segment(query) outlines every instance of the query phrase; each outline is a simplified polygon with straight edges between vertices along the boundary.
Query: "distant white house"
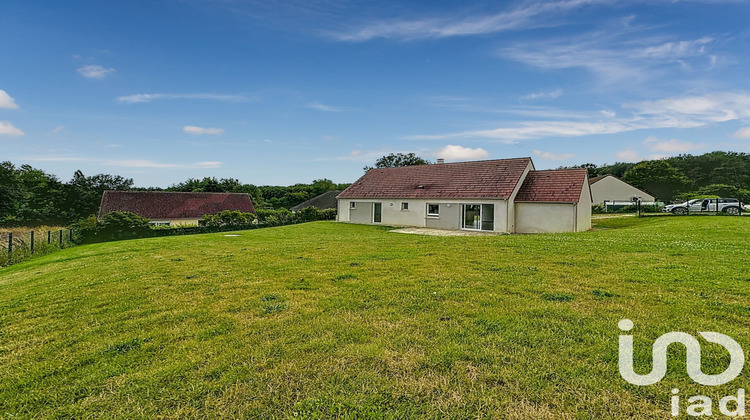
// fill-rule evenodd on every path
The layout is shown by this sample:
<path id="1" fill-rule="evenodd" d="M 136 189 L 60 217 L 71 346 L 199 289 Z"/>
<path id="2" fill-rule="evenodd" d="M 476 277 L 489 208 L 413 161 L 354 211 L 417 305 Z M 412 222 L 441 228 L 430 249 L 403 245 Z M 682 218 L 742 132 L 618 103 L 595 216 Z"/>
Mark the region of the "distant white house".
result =
<path id="1" fill-rule="evenodd" d="M 655 204 L 655 197 L 631 185 L 612 175 L 604 175 L 588 179 L 590 186 L 593 204 L 599 204 L 607 206 L 618 205 L 625 205 L 633 202 L 633 198 L 636 197 L 640 200 L 642 204 Z"/>
<path id="2" fill-rule="evenodd" d="M 454 163 L 443 163 L 393 168 L 372 169 L 338 195 L 338 220 L 342 222 L 404 226 L 511 233 L 563 232 L 585 231 L 591 228 L 591 197 L 586 169 L 574 169 L 536 171 L 530 158 L 518 158 Z"/>

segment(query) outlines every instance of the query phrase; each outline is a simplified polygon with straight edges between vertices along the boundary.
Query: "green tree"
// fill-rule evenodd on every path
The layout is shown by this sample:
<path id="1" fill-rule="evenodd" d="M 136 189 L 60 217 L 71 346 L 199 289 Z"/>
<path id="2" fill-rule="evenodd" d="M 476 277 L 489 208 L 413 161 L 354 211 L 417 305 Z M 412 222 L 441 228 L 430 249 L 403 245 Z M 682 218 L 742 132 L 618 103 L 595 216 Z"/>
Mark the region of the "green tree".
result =
<path id="1" fill-rule="evenodd" d="M 78 170 L 74 174 L 73 178 L 66 185 L 66 189 L 65 200 L 63 206 L 67 215 L 69 220 L 77 220 L 97 214 L 100 205 L 103 192 L 109 190 L 131 190 L 133 185 L 133 180 L 129 178 L 124 178 L 118 175 L 100 174 L 88 177 L 84 175 L 82 171 Z"/>
<path id="2" fill-rule="evenodd" d="M 260 189 L 256 186 L 251 184 L 242 184 L 239 180 L 232 178 L 224 178 L 218 179 L 214 177 L 204 177 L 203 179 L 191 178 L 186 181 L 176 184 L 174 184 L 167 188 L 168 191 L 189 192 L 216 192 L 239 193 L 245 193 L 251 196 L 252 201 L 256 207 L 262 206 L 264 202 Z"/>
<path id="3" fill-rule="evenodd" d="M 431 164 L 428 160 L 422 158 L 417 156 L 413 153 L 404 154 L 399 152 L 395 154 L 391 153 L 376 160 L 374 168 L 369 166 L 362 168 L 366 171 L 376 168 L 386 168 L 410 166 Z"/>
<path id="4" fill-rule="evenodd" d="M 11 226 L 19 222 L 18 215 L 22 194 L 16 168 L 11 162 L 5 161 L 0 164 L 0 226 Z"/>
<path id="5" fill-rule="evenodd" d="M 702 187 L 694 191 L 680 194 L 676 197 L 679 201 L 685 201 L 696 198 L 713 197 L 732 198 L 736 198 L 745 203 L 750 203 L 750 190 L 736 187 L 736 186 L 724 184 L 714 184 Z"/>
<path id="6" fill-rule="evenodd" d="M 650 193 L 660 200 L 665 201 L 671 201 L 679 193 L 685 191 L 690 188 L 691 182 L 685 175 L 665 161 L 661 160 L 654 160 L 650 161 L 645 161 L 635 165 L 624 174 L 623 179 L 627 182 L 641 189 Z"/>
<path id="7" fill-rule="evenodd" d="M 64 185 L 54 176 L 27 165 L 22 165 L 16 172 L 16 179 L 20 190 L 18 207 L 15 214 L 22 225 L 35 226 L 46 224 L 66 224 L 69 220 L 68 215 L 63 206 L 64 196 Z"/>

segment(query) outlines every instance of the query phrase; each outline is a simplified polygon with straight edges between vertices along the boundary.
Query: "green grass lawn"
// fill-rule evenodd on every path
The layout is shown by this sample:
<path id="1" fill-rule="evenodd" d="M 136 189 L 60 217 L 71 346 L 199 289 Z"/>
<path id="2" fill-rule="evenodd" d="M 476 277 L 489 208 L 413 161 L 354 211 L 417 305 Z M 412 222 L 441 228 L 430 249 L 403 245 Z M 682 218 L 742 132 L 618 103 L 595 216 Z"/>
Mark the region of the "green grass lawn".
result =
<path id="1" fill-rule="evenodd" d="M 668 331 L 718 331 L 733 337 L 750 353 L 750 220 L 737 217 L 631 217 L 596 220 L 595 230 L 578 234 L 433 237 L 389 233 L 387 228 L 322 222 L 241 232 L 144 239 L 76 247 L 0 269 L 0 418 L 238 418 L 639 418 L 668 418 L 670 390 L 679 387 L 681 396 L 708 395 L 716 400 L 749 385 L 746 373 L 727 385 L 706 388 L 692 382 L 685 372 L 685 350 L 673 347 L 667 376 L 656 385 L 641 387 L 628 384 L 618 376 L 618 321 L 624 317 L 635 321 L 636 367 L 642 374 L 650 369 L 652 342 Z M 720 346 L 702 342 L 705 373 L 723 372 L 730 357 Z"/>

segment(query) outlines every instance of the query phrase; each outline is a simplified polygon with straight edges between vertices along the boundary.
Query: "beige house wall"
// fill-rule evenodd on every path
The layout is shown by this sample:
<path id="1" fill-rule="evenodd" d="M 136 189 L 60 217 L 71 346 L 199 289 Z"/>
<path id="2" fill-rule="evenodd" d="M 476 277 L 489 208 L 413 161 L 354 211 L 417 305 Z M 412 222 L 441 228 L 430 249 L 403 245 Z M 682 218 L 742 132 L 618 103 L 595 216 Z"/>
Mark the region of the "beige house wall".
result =
<path id="1" fill-rule="evenodd" d="M 571 232 L 576 231 L 577 213 L 577 205 L 573 203 L 550 203 L 524 202 L 515 204 L 516 220 L 516 233 L 548 233 Z M 590 206 L 588 206 L 589 210 L 590 216 Z"/>
<path id="2" fill-rule="evenodd" d="M 640 190 L 625 182 L 613 176 L 608 176 L 590 185 L 591 191 L 593 198 L 593 203 L 598 204 L 602 204 L 606 201 L 631 201 L 632 197 L 640 197 L 642 202 L 651 203 L 655 201 L 655 197 L 645 192 Z"/>
<path id="3" fill-rule="evenodd" d="M 586 181 L 583 186 L 580 198 L 576 210 L 576 231 L 585 231 L 591 229 L 592 201 L 592 195 L 588 181 Z"/>
<path id="4" fill-rule="evenodd" d="M 150 223 L 154 224 L 161 223 L 169 223 L 170 226 L 198 226 L 199 219 L 150 219 Z"/>
<path id="5" fill-rule="evenodd" d="M 444 229 L 460 229 L 461 223 L 461 204 L 492 204 L 494 208 L 494 232 L 510 232 L 508 225 L 508 205 L 506 200 L 476 199 L 457 200 L 435 199 L 338 199 L 338 221 L 367 224 L 373 224 L 373 214 L 374 208 L 373 203 L 382 203 L 382 225 L 425 227 Z M 439 217 L 427 217 L 427 203 L 440 205 Z M 401 206 L 404 202 L 408 203 L 408 210 L 401 210 Z M 350 202 L 355 202 L 355 209 L 350 208 Z"/>

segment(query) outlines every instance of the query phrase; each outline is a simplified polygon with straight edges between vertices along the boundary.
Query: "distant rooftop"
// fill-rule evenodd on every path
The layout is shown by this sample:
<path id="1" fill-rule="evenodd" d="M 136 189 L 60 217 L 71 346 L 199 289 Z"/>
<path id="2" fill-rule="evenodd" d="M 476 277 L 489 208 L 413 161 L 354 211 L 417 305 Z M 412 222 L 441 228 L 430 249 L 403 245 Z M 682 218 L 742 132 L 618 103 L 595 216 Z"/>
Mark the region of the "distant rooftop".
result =
<path id="1" fill-rule="evenodd" d="M 248 194 L 240 193 L 173 192 L 150 191 L 104 191 L 99 212 L 99 218 L 113 211 L 127 211 L 151 219 L 198 219 L 205 215 L 213 215 L 225 210 L 235 210 L 243 212 L 255 212 L 253 204 Z"/>
<path id="2" fill-rule="evenodd" d="M 391 168 L 371 169 L 357 181 L 342 192 L 337 198 L 493 198 L 506 199 L 510 197 L 531 161 L 530 157 L 522 158 L 435 164 Z"/>
<path id="3" fill-rule="evenodd" d="M 308 207 L 314 207 L 320 210 L 331 209 L 337 208 L 337 201 L 336 196 L 342 192 L 340 191 L 329 191 L 324 193 L 310 199 L 298 205 L 291 208 L 292 211 L 298 211 Z"/>

